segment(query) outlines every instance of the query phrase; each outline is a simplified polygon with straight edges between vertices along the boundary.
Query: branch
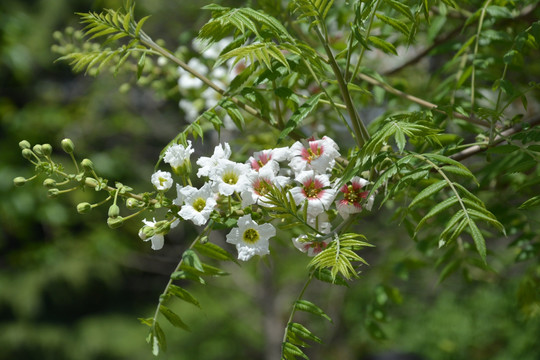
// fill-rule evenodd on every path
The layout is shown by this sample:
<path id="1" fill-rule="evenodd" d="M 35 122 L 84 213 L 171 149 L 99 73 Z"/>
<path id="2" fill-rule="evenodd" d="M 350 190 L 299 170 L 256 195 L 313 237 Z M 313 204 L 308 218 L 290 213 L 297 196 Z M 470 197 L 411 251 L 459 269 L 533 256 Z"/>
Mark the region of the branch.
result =
<path id="1" fill-rule="evenodd" d="M 450 156 L 453 160 L 460 161 L 472 156 L 480 152 L 482 152 L 492 147 L 494 147 L 504 141 L 510 136 L 532 127 L 540 125 L 540 114 L 539 114 L 519 124 L 518 124 L 513 127 L 501 132 L 493 141 L 490 145 L 475 145 L 468 148 L 462 151 L 457 153 Z"/>
<path id="2" fill-rule="evenodd" d="M 448 113 L 438 108 L 438 105 L 432 103 L 412 95 L 403 92 L 399 90 L 394 88 L 388 84 L 382 82 L 365 74 L 359 73 L 358 76 L 361 79 L 373 85 L 378 86 L 382 88 L 388 92 L 413 102 L 419 105 L 442 114 L 446 114 Z M 456 118 L 458 118 L 466 121 L 472 123 L 486 127 L 490 127 L 490 123 L 482 120 L 471 117 L 466 116 L 457 112 L 453 112 L 451 115 Z"/>

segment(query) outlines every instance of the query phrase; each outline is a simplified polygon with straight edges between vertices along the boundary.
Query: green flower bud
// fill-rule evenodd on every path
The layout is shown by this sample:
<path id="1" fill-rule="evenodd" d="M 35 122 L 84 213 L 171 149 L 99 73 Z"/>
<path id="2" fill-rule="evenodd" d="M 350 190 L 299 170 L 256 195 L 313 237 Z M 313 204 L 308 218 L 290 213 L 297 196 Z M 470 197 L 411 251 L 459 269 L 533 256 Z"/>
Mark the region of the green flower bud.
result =
<path id="1" fill-rule="evenodd" d="M 51 178 L 48 178 L 43 181 L 43 186 L 47 187 L 48 188 L 52 188 L 56 186 L 56 182 L 55 180 Z"/>
<path id="2" fill-rule="evenodd" d="M 109 217 L 107 221 L 108 226 L 113 229 L 116 228 L 121 227 L 123 224 L 124 219 L 120 216 L 113 218 Z"/>
<path id="3" fill-rule="evenodd" d="M 23 149 L 22 152 L 22 156 L 26 159 L 30 160 L 33 156 L 33 154 L 32 150 L 28 149 Z"/>
<path id="4" fill-rule="evenodd" d="M 134 198 L 128 198 L 126 201 L 126 206 L 131 210 L 135 209 L 139 207 L 139 201 Z"/>
<path id="5" fill-rule="evenodd" d="M 82 166 L 86 171 L 90 171 L 94 169 L 94 166 L 92 161 L 88 159 L 83 159 L 81 163 Z"/>
<path id="6" fill-rule="evenodd" d="M 96 188 L 99 184 L 99 183 L 96 179 L 90 178 L 85 178 L 85 185 L 91 187 Z"/>
<path id="7" fill-rule="evenodd" d="M 15 186 L 19 187 L 24 186 L 27 181 L 24 177 L 15 177 L 13 181 Z"/>
<path id="8" fill-rule="evenodd" d="M 52 188 L 48 190 L 47 196 L 51 198 L 56 198 L 59 194 L 59 189 L 55 188 Z"/>
<path id="9" fill-rule="evenodd" d="M 21 149 L 21 150 L 25 149 L 29 149 L 31 148 L 31 144 L 26 140 L 23 140 L 19 142 L 19 146 Z"/>
<path id="10" fill-rule="evenodd" d="M 66 138 L 61 141 L 62 150 L 63 149 L 66 153 L 70 154 L 73 153 L 74 149 L 74 145 L 71 139 L 67 138 Z"/>
<path id="11" fill-rule="evenodd" d="M 151 237 L 155 235 L 155 230 L 153 227 L 144 225 L 139 234 L 141 238 L 142 239 L 144 240 Z"/>
<path id="12" fill-rule="evenodd" d="M 33 152 L 39 156 L 42 156 L 43 154 L 42 146 L 39 144 L 35 144 L 33 148 Z"/>
<path id="13" fill-rule="evenodd" d="M 45 156 L 50 156 L 52 153 L 52 146 L 49 144 L 44 144 L 40 147 L 42 147 L 42 151 Z"/>
<path id="14" fill-rule="evenodd" d="M 86 202 L 82 202 L 77 205 L 77 212 L 80 214 L 85 214 L 89 213 L 92 209 L 92 207 L 90 203 Z"/>
<path id="15" fill-rule="evenodd" d="M 119 216 L 120 211 L 119 207 L 115 204 L 112 204 L 109 208 L 108 212 L 108 216 L 111 218 L 115 218 Z"/>

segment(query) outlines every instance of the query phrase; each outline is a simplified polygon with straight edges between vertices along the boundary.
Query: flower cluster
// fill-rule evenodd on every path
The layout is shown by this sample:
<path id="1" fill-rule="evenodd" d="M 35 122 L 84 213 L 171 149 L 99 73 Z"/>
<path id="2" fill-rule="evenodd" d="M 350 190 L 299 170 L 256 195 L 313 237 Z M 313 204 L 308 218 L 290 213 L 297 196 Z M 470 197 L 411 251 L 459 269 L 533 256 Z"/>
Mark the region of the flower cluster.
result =
<path id="1" fill-rule="evenodd" d="M 140 233 L 142 240 L 152 239 L 152 249 L 160 249 L 163 245 L 163 232 L 176 225 L 179 219 L 192 221 L 197 226 L 205 225 L 212 216 L 237 218 L 237 226 L 227 234 L 227 242 L 237 245 L 238 259 L 246 261 L 255 255 L 269 254 L 269 239 L 276 235 L 276 230 L 270 222 L 258 224 L 251 215 L 259 207 L 266 208 L 267 214 L 275 206 L 270 196 L 273 189 L 283 193 L 294 200 L 299 212 L 305 214 L 305 223 L 320 239 L 311 242 L 306 234 L 293 239 L 294 246 L 312 256 L 325 249 L 331 240 L 332 222 L 328 220 L 330 211 L 338 212 L 344 222 L 351 214 L 360 213 L 363 208 L 370 210 L 373 203 L 373 196 L 368 198 L 369 191 L 364 190 L 369 181 L 355 176 L 347 184 L 342 184 L 335 168 L 336 161 L 340 155 L 338 145 L 330 138 L 325 136 L 321 139 L 313 139 L 303 142 L 298 141 L 290 147 L 263 150 L 252 154 L 244 164 L 230 160 L 232 153 L 229 144 L 225 143 L 216 146 L 212 155 L 199 157 L 196 161 L 198 178 L 205 183 L 199 188 L 193 187 L 190 180 L 192 145 L 188 140 L 187 145 L 171 145 L 165 152 L 164 161 L 169 164 L 175 174 L 183 177 L 184 186 L 176 184 L 177 196 L 172 202 L 178 210 L 173 216 L 173 220 L 158 228 L 155 221 L 144 220 L 145 225 Z M 172 173 L 160 170 L 152 175 L 152 182 L 157 190 L 163 193 L 173 186 Z M 231 205 L 239 211 L 234 214 Z"/>

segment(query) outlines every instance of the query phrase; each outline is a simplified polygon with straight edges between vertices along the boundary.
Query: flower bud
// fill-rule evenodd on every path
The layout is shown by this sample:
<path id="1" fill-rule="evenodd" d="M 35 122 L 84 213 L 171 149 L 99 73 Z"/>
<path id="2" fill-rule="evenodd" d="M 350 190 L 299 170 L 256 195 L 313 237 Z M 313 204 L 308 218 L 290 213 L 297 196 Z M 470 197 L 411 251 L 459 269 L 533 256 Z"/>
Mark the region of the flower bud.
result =
<path id="1" fill-rule="evenodd" d="M 48 156 L 50 156 L 52 153 L 52 146 L 49 144 L 45 144 L 41 145 L 43 155 Z"/>
<path id="2" fill-rule="evenodd" d="M 48 178 L 43 181 L 43 186 L 47 187 L 48 188 L 52 188 L 56 186 L 56 182 L 55 180 L 51 178 Z"/>
<path id="3" fill-rule="evenodd" d="M 143 240 L 144 240 L 151 237 L 155 235 L 155 230 L 153 227 L 149 226 L 144 226 L 140 229 L 139 234 L 140 238 Z"/>
<path id="4" fill-rule="evenodd" d="M 90 171 L 94 169 L 94 167 L 93 162 L 89 159 L 83 159 L 81 163 L 82 166 L 86 171 Z"/>
<path id="5" fill-rule="evenodd" d="M 39 156 L 42 156 L 43 155 L 42 146 L 39 144 L 35 144 L 33 148 L 33 152 Z"/>
<path id="6" fill-rule="evenodd" d="M 25 149 L 29 149 L 31 148 L 31 144 L 26 140 L 23 140 L 19 142 L 19 146 L 21 149 L 21 150 Z"/>
<path id="7" fill-rule="evenodd" d="M 128 198 L 126 201 L 126 205 L 128 209 L 132 210 L 138 208 L 139 206 L 139 201 L 134 198 Z"/>
<path id="8" fill-rule="evenodd" d="M 107 223 L 109 227 L 113 229 L 116 228 L 121 227 L 123 224 L 124 219 L 120 216 L 114 218 L 110 217 L 108 218 Z"/>
<path id="9" fill-rule="evenodd" d="M 26 159 L 30 160 L 33 156 L 33 152 L 29 148 L 27 149 L 23 149 L 22 152 L 22 156 Z"/>
<path id="10" fill-rule="evenodd" d="M 111 218 L 115 218 L 119 216 L 120 211 L 119 207 L 115 204 L 112 204 L 109 208 L 108 212 L 108 216 Z"/>
<path id="11" fill-rule="evenodd" d="M 13 181 L 15 186 L 19 187 L 24 186 L 27 181 L 24 177 L 15 177 Z"/>
<path id="12" fill-rule="evenodd" d="M 47 196 L 51 198 L 56 198 L 59 194 L 59 189 L 55 188 L 52 188 L 48 190 Z"/>
<path id="13" fill-rule="evenodd" d="M 62 150 L 63 149 L 66 153 L 70 154 L 73 153 L 74 149 L 74 145 L 71 139 L 67 138 L 66 138 L 61 141 Z"/>
<path id="14" fill-rule="evenodd" d="M 77 205 L 77 212 L 80 214 L 85 214 L 89 213 L 92 209 L 92 207 L 90 203 L 86 202 L 82 202 Z"/>
<path id="15" fill-rule="evenodd" d="M 95 179 L 87 177 L 87 178 L 84 179 L 85 183 L 85 185 L 91 187 L 96 188 L 99 184 L 99 182 Z"/>

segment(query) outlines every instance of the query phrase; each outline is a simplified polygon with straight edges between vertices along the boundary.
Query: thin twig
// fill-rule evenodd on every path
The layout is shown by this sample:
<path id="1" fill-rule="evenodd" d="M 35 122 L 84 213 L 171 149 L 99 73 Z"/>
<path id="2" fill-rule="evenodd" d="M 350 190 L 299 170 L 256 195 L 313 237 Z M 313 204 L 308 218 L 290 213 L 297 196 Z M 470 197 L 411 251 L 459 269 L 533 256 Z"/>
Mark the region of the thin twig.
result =
<path id="1" fill-rule="evenodd" d="M 491 144 L 479 145 L 475 145 L 468 148 L 462 151 L 452 155 L 449 157 L 457 161 L 461 161 L 476 154 L 484 151 L 499 144 L 504 141 L 510 136 L 520 132 L 528 128 L 540 125 L 540 114 L 539 114 L 513 127 L 501 132 L 497 137 L 495 137 Z M 527 124 L 527 126 L 523 125 Z"/>
<path id="2" fill-rule="evenodd" d="M 443 110 L 439 109 L 437 105 L 425 100 L 412 95 L 406 93 L 394 88 L 391 86 L 365 74 L 359 73 L 358 76 L 361 79 L 371 84 L 382 88 L 388 92 L 398 96 L 434 111 L 444 114 L 448 114 Z M 453 112 L 451 115 L 456 118 L 457 118 L 479 125 L 486 127 L 489 127 L 491 124 L 485 121 L 471 117 L 466 116 L 457 112 Z"/>

